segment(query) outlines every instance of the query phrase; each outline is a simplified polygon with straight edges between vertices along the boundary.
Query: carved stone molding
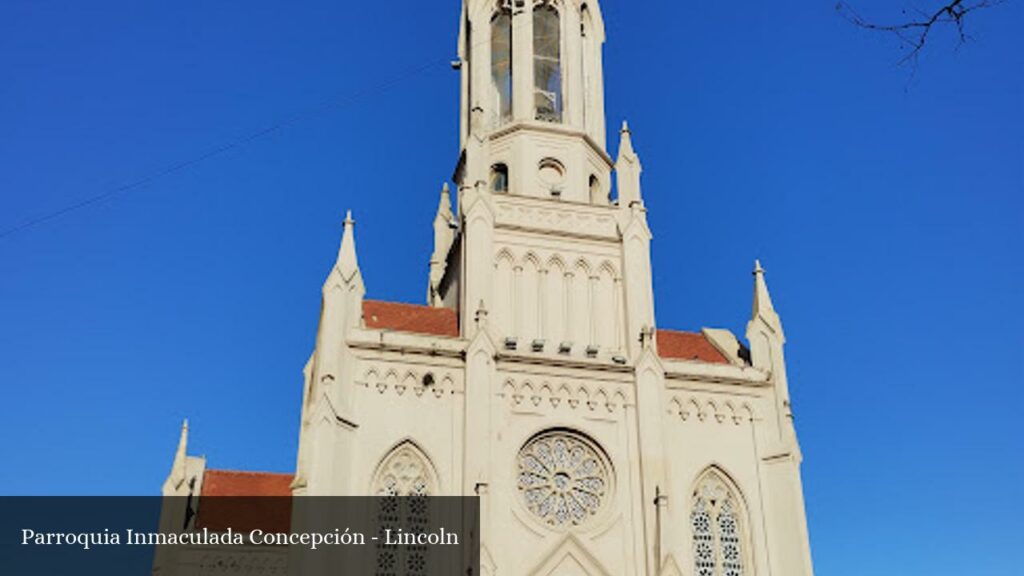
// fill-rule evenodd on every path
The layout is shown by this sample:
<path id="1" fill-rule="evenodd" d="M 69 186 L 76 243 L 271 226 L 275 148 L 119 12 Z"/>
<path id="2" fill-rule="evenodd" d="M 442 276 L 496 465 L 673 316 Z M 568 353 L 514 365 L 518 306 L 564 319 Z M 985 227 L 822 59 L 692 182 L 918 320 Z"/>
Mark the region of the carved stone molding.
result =
<path id="1" fill-rule="evenodd" d="M 456 378 L 445 370 L 435 370 L 428 368 L 410 367 L 371 366 L 364 371 L 363 377 L 355 383 L 381 395 L 389 393 L 399 396 L 406 396 L 418 398 L 440 398 L 461 392 L 461 387 L 456 382 Z"/>
<path id="2" fill-rule="evenodd" d="M 748 403 L 735 401 L 696 396 L 676 396 L 670 398 L 667 413 L 678 417 L 684 422 L 740 425 L 745 422 L 751 422 L 754 418 L 754 412 Z"/>
<path id="3" fill-rule="evenodd" d="M 612 214 L 597 214 L 590 210 L 581 209 L 575 210 L 568 208 L 566 202 L 551 206 L 532 206 L 516 202 L 498 201 L 496 205 L 496 222 L 499 227 L 504 227 L 533 230 L 570 236 L 580 236 L 614 240 L 618 238 L 617 224 Z"/>
<path id="4" fill-rule="evenodd" d="M 528 381 L 518 382 L 512 379 L 507 379 L 499 396 L 504 398 L 508 406 L 513 409 L 540 410 L 563 410 L 578 411 L 606 416 L 616 416 L 622 413 L 623 409 L 632 403 L 627 394 L 621 387 L 613 386 L 572 383 L 555 383 L 543 382 L 538 384 Z"/>

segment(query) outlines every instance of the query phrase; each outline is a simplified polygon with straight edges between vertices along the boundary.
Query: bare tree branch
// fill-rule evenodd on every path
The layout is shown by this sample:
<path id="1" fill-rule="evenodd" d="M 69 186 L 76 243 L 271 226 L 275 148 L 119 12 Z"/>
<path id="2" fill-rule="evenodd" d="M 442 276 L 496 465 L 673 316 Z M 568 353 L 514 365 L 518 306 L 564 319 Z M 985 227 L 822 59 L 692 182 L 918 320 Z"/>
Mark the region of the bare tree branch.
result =
<path id="1" fill-rule="evenodd" d="M 865 19 L 843 0 L 836 5 L 837 11 L 852 24 L 865 29 L 890 33 L 894 35 L 910 47 L 910 51 L 898 63 L 903 64 L 910 62 L 916 66 L 918 56 L 928 40 L 934 27 L 944 25 L 952 25 L 956 31 L 961 45 L 967 42 L 970 38 L 965 29 L 965 16 L 980 9 L 994 7 L 1008 0 L 945 0 L 949 2 L 931 13 L 917 9 L 913 10 L 918 14 L 912 19 L 901 23 L 881 24 Z"/>

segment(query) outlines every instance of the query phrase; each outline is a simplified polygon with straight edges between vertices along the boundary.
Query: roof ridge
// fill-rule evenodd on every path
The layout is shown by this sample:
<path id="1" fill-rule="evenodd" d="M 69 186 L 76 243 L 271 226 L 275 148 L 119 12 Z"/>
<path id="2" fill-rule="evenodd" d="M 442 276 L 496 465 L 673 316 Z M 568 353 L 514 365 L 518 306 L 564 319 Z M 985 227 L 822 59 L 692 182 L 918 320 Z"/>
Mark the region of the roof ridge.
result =
<path id="1" fill-rule="evenodd" d="M 687 330 L 664 328 L 657 328 L 656 330 L 660 332 L 668 332 L 684 334 L 699 335 L 703 336 L 703 330 L 692 331 L 694 330 Z"/>
<path id="2" fill-rule="evenodd" d="M 245 475 L 264 475 L 287 476 L 295 476 L 295 473 L 285 472 L 276 472 L 254 471 L 245 470 L 221 469 L 207 468 L 204 473 L 221 473 Z"/>
<path id="3" fill-rule="evenodd" d="M 415 307 L 423 308 L 444 310 L 448 310 L 448 308 L 437 308 L 430 306 L 426 304 L 417 304 L 413 303 L 396 301 L 375 299 L 371 298 L 364 299 L 364 303 L 376 303 L 396 305 Z"/>

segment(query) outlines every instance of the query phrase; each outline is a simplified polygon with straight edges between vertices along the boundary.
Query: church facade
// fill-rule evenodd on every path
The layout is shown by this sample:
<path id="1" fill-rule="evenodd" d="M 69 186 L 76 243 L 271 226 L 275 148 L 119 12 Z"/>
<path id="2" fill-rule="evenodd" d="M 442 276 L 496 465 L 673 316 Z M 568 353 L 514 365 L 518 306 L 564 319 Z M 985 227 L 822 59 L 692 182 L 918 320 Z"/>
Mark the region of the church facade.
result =
<path id="1" fill-rule="evenodd" d="M 792 420 L 784 355 L 784 335 L 759 263 L 753 275 L 753 307 L 744 342 L 726 330 L 677 331 L 662 328 L 656 319 L 650 255 L 651 239 L 641 187 L 641 163 L 626 125 L 619 132 L 616 158 L 607 151 L 602 77 L 603 21 L 597 0 L 464 0 L 459 44 L 461 84 L 461 148 L 451 188 L 441 189 L 424 306 L 370 300 L 357 257 L 354 221 L 346 217 L 338 257 L 325 282 L 315 348 L 305 368 L 298 455 L 294 474 L 215 471 L 201 458 L 188 456 L 185 428 L 164 495 L 477 495 L 481 506 L 481 570 L 485 575 L 811 576 L 812 568 L 800 473 L 801 454 Z M 267 567 L 283 570 L 287 557 L 263 559 Z"/>

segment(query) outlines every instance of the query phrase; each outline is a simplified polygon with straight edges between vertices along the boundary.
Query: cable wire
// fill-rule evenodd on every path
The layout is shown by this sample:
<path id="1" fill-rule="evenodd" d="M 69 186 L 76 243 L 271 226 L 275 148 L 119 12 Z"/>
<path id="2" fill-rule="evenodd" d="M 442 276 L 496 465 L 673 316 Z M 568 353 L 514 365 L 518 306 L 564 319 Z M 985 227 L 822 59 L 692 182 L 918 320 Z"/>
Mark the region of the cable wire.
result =
<path id="1" fill-rule="evenodd" d="M 450 66 L 452 61 L 446 59 L 432 58 L 406 72 L 374 85 L 341 98 L 325 102 L 295 114 L 271 125 L 220 145 L 198 155 L 171 165 L 138 179 L 47 213 L 29 219 L 29 220 L 0 231 L 0 240 L 58 218 L 117 196 L 134 191 L 152 182 L 224 154 L 232 150 L 279 131 L 308 118 L 317 116 L 327 111 L 343 107 L 366 97 L 395 88 L 402 83 L 439 65 Z M 469 46 L 470 50 L 487 43 L 486 39 Z M 518 26 L 514 23 L 513 30 Z"/>

